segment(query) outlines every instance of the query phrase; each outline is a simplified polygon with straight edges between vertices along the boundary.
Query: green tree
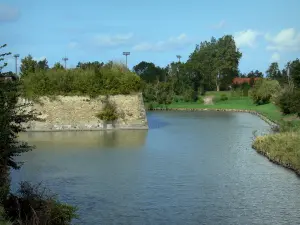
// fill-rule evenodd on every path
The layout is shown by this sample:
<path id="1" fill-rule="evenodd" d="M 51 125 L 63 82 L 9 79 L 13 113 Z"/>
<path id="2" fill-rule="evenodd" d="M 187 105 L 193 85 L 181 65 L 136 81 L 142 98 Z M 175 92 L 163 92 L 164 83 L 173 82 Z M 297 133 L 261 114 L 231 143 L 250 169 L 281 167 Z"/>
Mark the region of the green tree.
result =
<path id="1" fill-rule="evenodd" d="M 37 69 L 40 70 L 44 70 L 44 71 L 49 69 L 48 62 L 46 58 L 37 62 Z"/>
<path id="2" fill-rule="evenodd" d="M 230 85 L 233 78 L 234 77 L 238 75 L 238 68 L 239 62 L 242 56 L 242 53 L 237 49 L 233 36 L 229 35 L 225 35 L 217 41 L 215 45 L 215 49 L 213 53 L 214 63 L 214 67 L 215 71 L 214 72 L 215 76 L 216 88 L 218 92 L 220 90 L 220 86 L 221 84 Z"/>
<path id="3" fill-rule="evenodd" d="M 164 69 L 157 66 L 156 67 L 154 63 L 148 62 L 143 61 L 133 67 L 133 71 L 141 77 L 141 79 L 142 79 L 147 82 L 154 82 L 158 80 L 160 81 L 164 81 L 166 80 L 166 76 L 165 71 Z"/>
<path id="4" fill-rule="evenodd" d="M 253 71 L 250 71 L 247 75 L 246 77 L 251 78 L 263 78 L 263 73 L 257 70 Z"/>
<path id="5" fill-rule="evenodd" d="M 290 75 L 292 79 L 295 86 L 295 88 L 300 88 L 300 61 L 297 57 L 297 59 L 289 63 L 290 73 Z"/>
<path id="6" fill-rule="evenodd" d="M 215 87 L 216 90 L 219 91 L 221 86 L 225 87 L 230 85 L 233 77 L 238 76 L 238 67 L 241 56 L 242 58 L 242 54 L 236 47 L 234 39 L 231 35 L 226 35 L 216 40 L 213 36 L 210 42 L 207 41 L 203 42 L 196 46 L 196 48 L 192 54 L 191 54 L 187 63 L 190 64 L 190 68 L 192 68 L 193 73 L 197 79 L 198 84 L 203 83 L 209 89 Z"/>
<path id="7" fill-rule="evenodd" d="M 260 79 L 256 81 L 251 91 L 251 95 L 253 100 L 255 104 L 260 105 L 269 103 L 272 97 L 273 97 L 280 92 L 281 88 L 281 87 L 278 81 L 276 80 L 262 79 Z"/>
<path id="8" fill-rule="evenodd" d="M 275 80 L 277 80 L 281 78 L 281 70 L 280 72 L 279 66 L 277 62 L 272 62 L 274 63 L 271 63 L 267 71 L 266 72 L 268 78 Z"/>
<path id="9" fill-rule="evenodd" d="M 26 110 L 27 105 L 19 103 L 18 102 L 20 96 L 19 85 L 17 81 L 12 82 L 10 81 L 4 81 L 0 83 L 0 196 L 0 201 L 3 201 L 8 193 L 9 189 L 9 169 L 19 169 L 21 164 L 17 162 L 15 157 L 19 155 L 32 149 L 33 148 L 26 143 L 18 141 L 17 137 L 18 133 L 24 131 L 23 123 L 27 123 L 35 118 L 33 112 Z M 3 61 L 4 57 L 10 53 L 2 53 L 0 56 L 1 61 Z M 7 63 L 0 65 L 1 69 L 5 67 Z M 0 49 L 1 49 L 7 45 L 3 45 Z"/>
<path id="10" fill-rule="evenodd" d="M 31 55 L 29 55 L 27 56 L 21 60 L 21 65 L 20 70 L 21 72 L 21 76 L 25 77 L 26 76 L 30 73 L 34 73 L 36 70 L 37 66 L 37 62 L 34 60 L 33 59 Z"/>
<path id="11" fill-rule="evenodd" d="M 104 63 L 101 62 L 101 64 L 99 61 L 95 61 L 93 62 L 85 62 L 87 63 L 82 62 L 78 62 L 77 66 L 76 67 L 76 68 L 80 68 L 84 70 L 89 69 L 99 69 L 104 66 Z"/>
<path id="12" fill-rule="evenodd" d="M 53 69 L 58 70 L 63 70 L 64 68 L 64 67 L 60 62 L 56 62 L 53 67 Z"/>

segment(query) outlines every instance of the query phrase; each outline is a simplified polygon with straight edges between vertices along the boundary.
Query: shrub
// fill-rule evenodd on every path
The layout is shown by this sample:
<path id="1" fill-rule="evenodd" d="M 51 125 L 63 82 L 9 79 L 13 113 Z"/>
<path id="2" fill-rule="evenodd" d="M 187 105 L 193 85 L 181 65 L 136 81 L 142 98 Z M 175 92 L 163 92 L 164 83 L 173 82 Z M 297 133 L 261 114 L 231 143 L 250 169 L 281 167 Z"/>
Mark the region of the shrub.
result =
<path id="1" fill-rule="evenodd" d="M 292 114 L 297 113 L 300 117 L 300 90 L 296 90 L 292 91 L 292 90 L 287 89 L 281 93 L 277 98 L 276 100 L 276 104 L 280 107 L 281 111 L 285 114 Z"/>
<path id="2" fill-rule="evenodd" d="M 96 115 L 97 118 L 104 121 L 114 121 L 118 119 L 118 115 L 117 110 L 115 104 L 109 101 L 107 97 L 104 101 L 104 106 L 102 111 L 97 114 Z"/>
<path id="3" fill-rule="evenodd" d="M 197 102 L 197 103 L 202 104 L 204 104 L 204 99 L 203 98 L 199 96 Z"/>
<path id="4" fill-rule="evenodd" d="M 220 98 L 221 101 L 225 101 L 229 99 L 228 98 L 226 94 L 222 94 Z"/>
<path id="5" fill-rule="evenodd" d="M 57 70 L 53 69 L 45 71 L 38 71 L 34 73 L 31 73 L 24 77 L 21 77 L 22 83 L 24 87 L 24 96 L 31 99 L 35 96 L 68 95 L 87 95 L 93 97 L 101 95 L 105 95 L 128 94 L 140 91 L 141 87 L 141 80 L 137 75 L 119 65 L 114 65 L 112 62 L 112 65 L 106 66 L 99 69 L 88 69 L 84 70 L 79 68 L 67 70 Z"/>
<path id="6" fill-rule="evenodd" d="M 173 95 L 173 102 L 183 102 L 184 100 L 182 96 L 175 95 L 174 97 Z"/>
<path id="7" fill-rule="evenodd" d="M 272 97 L 277 93 L 279 92 L 281 88 L 279 82 L 275 80 L 260 79 L 256 81 L 251 91 L 251 96 L 255 104 L 260 105 L 269 103 L 271 98 Z"/>
<path id="8" fill-rule="evenodd" d="M 10 194 L 9 198 L 5 201 L 4 206 L 5 211 L 8 218 L 13 221 L 19 221 L 20 224 L 48 224 L 67 225 L 71 224 L 71 220 L 74 218 L 77 218 L 76 212 L 77 208 L 62 203 L 58 201 L 54 195 L 50 194 L 47 189 L 43 188 L 39 185 L 32 185 L 27 182 L 22 182 L 18 191 L 17 194 Z"/>
<path id="9" fill-rule="evenodd" d="M 196 93 L 193 89 L 189 88 L 191 89 L 187 89 L 184 93 L 183 98 L 185 102 L 193 102 L 197 101 L 198 96 L 197 95 L 197 91 Z"/>

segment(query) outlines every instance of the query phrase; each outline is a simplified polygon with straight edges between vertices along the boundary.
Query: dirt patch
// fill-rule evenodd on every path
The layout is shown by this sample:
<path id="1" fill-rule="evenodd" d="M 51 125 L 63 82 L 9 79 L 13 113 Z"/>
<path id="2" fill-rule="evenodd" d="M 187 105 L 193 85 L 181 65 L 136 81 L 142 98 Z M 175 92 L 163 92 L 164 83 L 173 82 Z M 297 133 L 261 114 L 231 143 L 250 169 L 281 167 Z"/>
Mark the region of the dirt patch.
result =
<path id="1" fill-rule="evenodd" d="M 297 115 L 291 115 L 293 116 L 288 116 L 282 119 L 285 121 L 299 121 L 300 120 L 299 116 L 298 118 Z"/>
<path id="2" fill-rule="evenodd" d="M 204 104 L 207 105 L 213 105 L 214 104 L 213 101 L 213 96 L 205 96 L 203 100 L 204 100 Z"/>

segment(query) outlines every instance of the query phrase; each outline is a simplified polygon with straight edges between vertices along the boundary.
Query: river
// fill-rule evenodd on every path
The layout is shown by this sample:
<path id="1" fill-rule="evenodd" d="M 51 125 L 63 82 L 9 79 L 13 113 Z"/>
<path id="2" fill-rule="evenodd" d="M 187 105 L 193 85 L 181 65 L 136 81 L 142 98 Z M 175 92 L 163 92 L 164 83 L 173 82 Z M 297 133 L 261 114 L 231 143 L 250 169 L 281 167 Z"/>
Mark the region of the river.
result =
<path id="1" fill-rule="evenodd" d="M 281 224 L 300 224 L 300 179 L 292 172 L 270 162 L 264 157 L 256 153 L 251 147 L 253 132 L 264 133 L 270 129 L 269 125 L 254 115 L 243 113 L 215 112 L 152 112 L 148 114 L 149 131 L 132 131 L 32 133 L 22 134 L 21 138 L 36 146 L 35 150 L 22 155 L 19 159 L 25 163 L 21 170 L 12 172 L 12 183 L 16 184 L 22 180 L 28 180 L 36 183 L 41 181 L 64 201 L 78 206 L 80 218 L 73 223 L 90 225 L 101 224 L 147 225 L 200 224 L 224 225 L 245 224 Z"/>

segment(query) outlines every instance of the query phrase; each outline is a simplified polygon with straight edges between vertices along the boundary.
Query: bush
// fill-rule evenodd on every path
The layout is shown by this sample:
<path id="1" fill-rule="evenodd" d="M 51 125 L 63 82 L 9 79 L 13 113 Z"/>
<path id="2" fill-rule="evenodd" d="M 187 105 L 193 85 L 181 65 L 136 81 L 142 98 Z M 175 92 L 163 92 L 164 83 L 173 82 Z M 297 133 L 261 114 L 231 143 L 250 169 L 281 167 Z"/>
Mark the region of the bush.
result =
<path id="1" fill-rule="evenodd" d="M 7 218 L 13 221 L 18 221 L 19 224 L 45 224 L 67 225 L 71 224 L 71 220 L 74 218 L 77 218 L 76 212 L 77 208 L 59 202 L 56 198 L 56 196 L 52 195 L 44 188 L 39 185 L 32 185 L 27 182 L 22 182 L 16 195 L 10 194 L 9 198 L 5 201 L 4 206 Z"/>
<path id="2" fill-rule="evenodd" d="M 283 91 L 277 98 L 276 100 L 276 104 L 280 107 L 281 111 L 285 114 L 298 114 L 299 117 L 300 115 L 300 90 L 296 90 L 292 91 L 287 89 L 288 90 Z"/>
<path id="3" fill-rule="evenodd" d="M 117 110 L 115 104 L 109 101 L 107 96 L 106 99 L 104 101 L 104 106 L 102 111 L 97 114 L 96 115 L 97 118 L 104 121 L 114 121 L 118 119 L 118 115 Z"/>
<path id="4" fill-rule="evenodd" d="M 204 99 L 203 98 L 199 96 L 197 102 L 197 103 L 202 104 L 204 104 Z"/>
<path id="5" fill-rule="evenodd" d="M 173 102 L 183 102 L 184 100 L 182 96 L 175 95 L 174 97 L 173 95 Z"/>
<path id="6" fill-rule="evenodd" d="M 183 98 L 185 102 L 193 102 L 197 101 L 198 95 L 197 97 L 197 92 L 196 92 L 192 89 L 187 89 L 184 93 Z"/>
<path id="7" fill-rule="evenodd" d="M 81 69 L 59 70 L 52 69 L 47 71 L 40 71 L 28 74 L 27 76 L 21 78 L 24 88 L 24 93 L 25 97 L 33 99 L 36 96 L 67 95 L 87 95 L 93 97 L 101 95 L 105 95 L 128 94 L 140 91 L 141 87 L 141 80 L 137 75 L 117 64 L 111 64 L 113 65 L 103 67 L 99 69 L 89 69 L 85 70 Z"/>
<path id="8" fill-rule="evenodd" d="M 279 92 L 281 88 L 279 82 L 275 80 L 260 79 L 256 81 L 251 91 L 251 96 L 255 104 L 260 105 L 269 103 L 271 98 L 272 97 Z"/>
<path id="9" fill-rule="evenodd" d="M 228 98 L 226 94 L 222 94 L 220 98 L 221 101 L 225 101 L 229 99 Z"/>

